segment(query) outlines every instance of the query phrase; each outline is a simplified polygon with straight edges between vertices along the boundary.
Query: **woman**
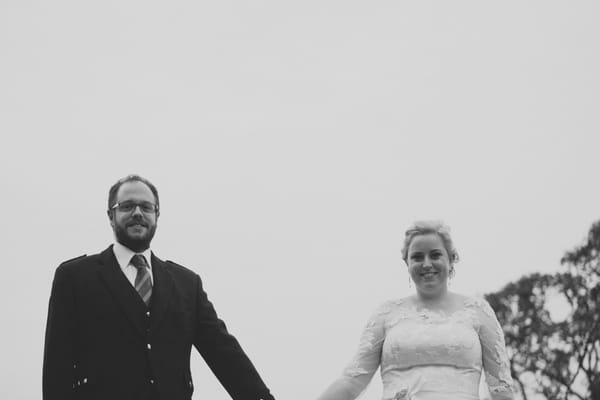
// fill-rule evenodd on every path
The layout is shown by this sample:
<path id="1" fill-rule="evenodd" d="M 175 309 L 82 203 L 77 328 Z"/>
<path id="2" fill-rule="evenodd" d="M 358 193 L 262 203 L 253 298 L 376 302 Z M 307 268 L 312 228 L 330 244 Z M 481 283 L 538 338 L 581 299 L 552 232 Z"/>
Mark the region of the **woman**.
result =
<path id="1" fill-rule="evenodd" d="M 439 221 L 416 222 L 406 233 L 402 255 L 416 290 L 414 295 L 398 300 L 386 302 L 373 314 L 363 333 L 357 354 L 338 379 L 323 394 L 318 400 L 353 400 L 366 388 L 376 370 L 381 367 L 384 400 L 478 400 L 479 382 L 483 370 L 493 400 L 513 400 L 512 383 L 502 330 L 491 307 L 485 300 L 468 297 L 448 291 L 448 283 L 455 273 L 454 264 L 459 260 L 447 227 Z"/>

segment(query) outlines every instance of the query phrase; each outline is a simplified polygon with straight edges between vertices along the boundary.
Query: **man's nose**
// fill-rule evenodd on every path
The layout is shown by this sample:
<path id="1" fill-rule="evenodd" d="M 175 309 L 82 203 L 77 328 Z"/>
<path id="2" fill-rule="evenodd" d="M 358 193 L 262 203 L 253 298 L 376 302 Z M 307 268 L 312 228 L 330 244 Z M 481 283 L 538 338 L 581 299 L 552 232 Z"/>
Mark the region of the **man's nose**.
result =
<path id="1" fill-rule="evenodd" d="M 141 205 L 137 204 L 136 204 L 132 212 L 132 215 L 141 215 L 143 214 L 141 209 Z"/>

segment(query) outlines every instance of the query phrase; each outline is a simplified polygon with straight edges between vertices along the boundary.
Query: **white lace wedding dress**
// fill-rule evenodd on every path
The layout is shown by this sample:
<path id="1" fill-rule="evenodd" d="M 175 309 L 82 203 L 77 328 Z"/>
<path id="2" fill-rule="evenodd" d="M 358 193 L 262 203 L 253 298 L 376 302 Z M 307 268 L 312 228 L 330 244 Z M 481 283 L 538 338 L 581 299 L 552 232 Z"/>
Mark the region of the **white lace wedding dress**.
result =
<path id="1" fill-rule="evenodd" d="M 502 330 L 491 307 L 484 299 L 467 298 L 462 308 L 449 315 L 428 310 L 417 310 L 410 300 L 391 301 L 382 305 L 370 319 L 362 335 L 358 352 L 339 378 L 326 391 L 318 400 L 344 400 L 355 399 L 367 386 L 379 366 L 383 384 L 383 400 L 478 400 L 480 378 L 483 370 L 492 400 L 513 400 L 512 383 Z"/>

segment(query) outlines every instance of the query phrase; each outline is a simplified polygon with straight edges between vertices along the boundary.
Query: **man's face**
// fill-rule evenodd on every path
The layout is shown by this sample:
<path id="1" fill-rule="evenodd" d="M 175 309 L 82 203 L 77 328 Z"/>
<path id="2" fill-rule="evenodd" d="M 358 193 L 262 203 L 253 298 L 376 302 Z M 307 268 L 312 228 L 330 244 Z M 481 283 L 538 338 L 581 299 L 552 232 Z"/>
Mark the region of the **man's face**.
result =
<path id="1" fill-rule="evenodd" d="M 153 194 L 149 187 L 142 182 L 136 181 L 130 181 L 121 185 L 117 193 L 116 199 L 116 203 L 122 205 L 109 210 L 110 222 L 118 242 L 136 252 L 140 252 L 148 249 L 156 229 L 158 216 L 155 206 L 150 212 L 148 205 L 155 205 L 155 199 Z"/>

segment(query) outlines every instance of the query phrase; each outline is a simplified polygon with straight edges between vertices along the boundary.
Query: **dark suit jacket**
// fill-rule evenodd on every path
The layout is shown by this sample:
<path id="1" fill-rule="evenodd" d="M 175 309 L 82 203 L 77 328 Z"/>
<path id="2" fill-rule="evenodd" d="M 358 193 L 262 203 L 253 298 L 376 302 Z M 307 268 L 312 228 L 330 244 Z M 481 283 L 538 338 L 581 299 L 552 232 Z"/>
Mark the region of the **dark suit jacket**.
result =
<path id="1" fill-rule="evenodd" d="M 63 263 L 56 270 L 50 299 L 45 341 L 43 373 L 43 400 L 95 399 L 100 400 L 145 400 L 158 395 L 161 400 L 188 400 L 192 397 L 193 386 L 190 370 L 191 346 L 195 346 L 216 376 L 234 400 L 246 400 L 273 399 L 268 389 L 235 338 L 228 333 L 224 324 L 218 317 L 202 286 L 201 278 L 195 273 L 170 261 L 165 262 L 152 255 L 151 261 L 154 280 L 151 304 L 148 309 L 123 273 L 115 257 L 111 246 L 100 254 L 85 256 Z"/>

